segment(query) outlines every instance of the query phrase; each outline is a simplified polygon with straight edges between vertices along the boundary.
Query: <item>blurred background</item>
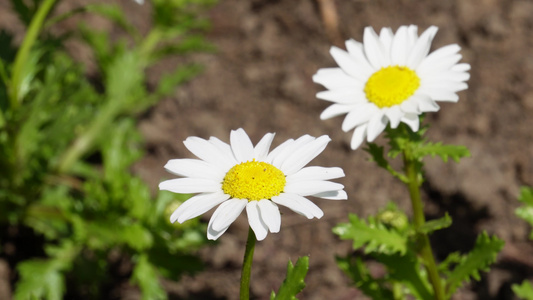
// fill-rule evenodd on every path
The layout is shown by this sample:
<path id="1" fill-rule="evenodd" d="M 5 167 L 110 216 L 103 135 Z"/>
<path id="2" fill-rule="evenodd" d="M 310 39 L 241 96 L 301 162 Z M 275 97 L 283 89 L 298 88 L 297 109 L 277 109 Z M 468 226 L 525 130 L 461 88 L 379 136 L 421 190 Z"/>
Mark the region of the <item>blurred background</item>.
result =
<path id="1" fill-rule="evenodd" d="M 299 256 L 310 255 L 310 267 L 301 299 L 366 299 L 335 264 L 335 256 L 351 253 L 351 242 L 341 240 L 330 231 L 338 222 L 346 222 L 348 211 L 363 217 L 375 213 L 392 200 L 410 214 L 408 193 L 404 186 L 370 162 L 366 151 L 349 149 L 350 133 L 341 132 L 342 117 L 320 122 L 319 115 L 329 104 L 316 99 L 315 94 L 323 88 L 313 83 L 311 77 L 320 68 L 337 66 L 328 51 L 333 44 L 343 48 L 343 41 L 351 37 L 361 42 L 364 27 L 391 27 L 394 31 L 401 25 L 416 24 L 421 32 L 433 24 L 439 27 L 432 49 L 455 43 L 461 46 L 462 61 L 472 66 L 468 90 L 461 92 L 459 103 L 443 103 L 439 112 L 426 115 L 425 122 L 431 125 L 427 135 L 430 140 L 468 146 L 472 155 L 458 163 L 444 163 L 438 158 L 425 160 L 426 181 L 422 187 L 427 219 L 438 218 L 448 212 L 453 219 L 453 226 L 432 235 L 432 243 L 438 260 L 443 260 L 451 251 L 465 252 L 472 248 L 477 235 L 484 230 L 505 240 L 506 244 L 491 272 L 460 290 L 455 299 L 515 299 L 509 285 L 533 278 L 533 243 L 527 239 L 531 228 L 513 212 L 519 205 L 517 199 L 521 185 L 533 186 L 533 57 L 530 53 L 533 45 L 533 2 L 528 0 L 493 0 L 471 1 L 356 0 L 344 1 L 312 0 L 191 1 L 198 24 L 183 16 L 191 25 L 172 38 L 183 48 L 161 53 L 151 52 L 147 40 L 154 27 L 170 30 L 173 26 L 162 21 L 162 1 L 147 1 L 142 5 L 129 1 L 68 0 L 59 2 L 50 16 L 58 16 L 82 6 L 105 3 L 119 6 L 125 19 L 137 33 L 133 34 L 108 13 L 75 15 L 51 25 L 45 29 L 46 36 L 66 38 L 57 42 L 72 61 L 85 66 L 78 74 L 84 76 L 94 93 L 111 98 L 111 78 L 121 78 L 137 69 L 115 73 L 109 71 L 119 50 L 103 51 L 88 33 L 72 36 L 64 34 L 78 29 L 81 23 L 92 32 L 106 32 L 111 44 L 127 35 L 123 48 L 132 49 L 147 62 L 139 67 L 144 78 L 131 79 L 132 85 L 117 86 L 118 95 L 141 82 L 143 91 L 127 97 L 141 101 L 157 93 L 159 98 L 137 110 L 140 102 L 129 101 L 128 107 L 114 113 L 113 122 L 128 114 L 132 131 L 140 131 L 139 154 L 120 170 L 145 182 L 148 203 L 156 202 L 169 209 L 176 195 L 156 195 L 158 182 L 173 177 L 162 168 L 168 159 L 192 157 L 182 143 L 188 136 L 217 137 L 228 143 L 230 129 L 244 128 L 255 144 L 267 132 L 277 132 L 273 147 L 287 139 L 309 134 L 315 136 L 328 135 L 333 139 L 324 152 L 310 165 L 341 166 L 347 175 L 341 180 L 349 196 L 348 201 L 314 201 L 326 213 L 321 220 L 309 220 L 283 209 L 281 230 L 256 245 L 250 293 L 257 299 L 268 299 L 271 290 L 277 290 L 283 280 L 288 259 L 294 262 Z M 157 241 L 182 240 L 185 230 L 128 212 L 133 223 L 139 219 L 148 233 L 156 227 L 150 246 L 139 246 L 127 241 L 119 245 L 95 246 L 87 239 L 69 238 L 77 231 L 53 229 L 61 233 L 51 237 L 23 217 L 4 217 L 0 235 L 0 299 L 11 297 L 20 277 L 16 264 L 27 259 L 51 257 L 53 251 L 22 252 L 26 243 L 38 247 L 61 244 L 67 237 L 82 249 L 74 253 L 86 255 L 88 260 L 101 251 L 105 283 L 93 287 L 67 275 L 64 280 L 69 299 L 140 299 L 148 288 L 140 277 L 135 264 L 144 259 L 152 272 L 164 263 L 155 263 Z M 202 269 L 193 267 L 159 279 L 168 299 L 236 299 L 248 222 L 242 215 L 215 244 L 185 240 L 194 246 L 164 246 L 167 264 L 173 259 L 172 252 L 195 257 Z M 23 42 L 26 25 L 14 6 L 21 1 L 0 0 L 0 30 L 13 39 L 0 43 L 0 48 L 17 47 Z M 106 143 L 95 138 L 95 146 L 78 156 L 93 169 L 106 164 Z M 85 180 L 92 177 L 78 170 L 75 163 L 58 178 Z M 178 88 L 161 91 L 161 83 L 177 68 L 185 71 L 169 82 Z M 119 126 L 110 121 L 98 128 L 103 133 Z M 74 261 L 74 267 L 59 269 L 60 273 L 86 269 Z M 205 234 L 201 225 L 193 224 L 194 234 Z M 85 220 L 83 209 L 68 208 Z M 186 40 L 185 30 L 198 39 Z M 377 274 L 384 271 L 376 264 L 372 270 Z M 201 217 L 202 222 L 209 219 L 211 212 Z M 105 108 L 98 108 L 93 116 L 99 115 Z M 155 209 L 164 218 L 165 209 Z M 183 12 L 185 8 L 176 6 L 176 11 Z"/>

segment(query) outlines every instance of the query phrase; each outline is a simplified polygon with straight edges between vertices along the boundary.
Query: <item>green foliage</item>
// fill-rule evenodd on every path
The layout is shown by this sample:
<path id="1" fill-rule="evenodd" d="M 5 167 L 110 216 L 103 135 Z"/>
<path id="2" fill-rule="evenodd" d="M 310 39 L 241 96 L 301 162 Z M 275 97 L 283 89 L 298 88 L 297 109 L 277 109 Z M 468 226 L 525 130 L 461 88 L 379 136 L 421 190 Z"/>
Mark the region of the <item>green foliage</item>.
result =
<path id="1" fill-rule="evenodd" d="M 473 249 L 468 254 L 461 257 L 457 262 L 457 264 L 453 270 L 447 273 L 447 292 L 448 296 L 453 295 L 457 288 L 466 282 L 470 282 L 471 278 L 476 280 L 480 280 L 480 271 L 488 271 L 490 265 L 496 261 L 497 254 L 500 252 L 504 245 L 504 241 L 494 236 L 491 238 L 487 233 L 483 232 L 478 237 Z"/>
<path id="2" fill-rule="evenodd" d="M 520 195 L 518 199 L 524 205 L 518 208 L 517 208 L 515 212 L 517 216 L 521 218 L 527 222 L 533 227 L 533 188 L 527 187 L 522 187 Z M 530 233 L 530 239 L 533 239 L 533 229 Z"/>
<path id="3" fill-rule="evenodd" d="M 515 284 L 512 287 L 512 289 L 516 295 L 520 298 L 524 300 L 533 300 L 533 285 L 532 283 L 527 281 L 528 280 L 524 280 L 521 285 Z"/>
<path id="4" fill-rule="evenodd" d="M 460 158 L 466 157 L 470 157 L 470 152 L 465 146 L 459 145 L 443 145 L 442 142 L 433 143 L 427 142 L 419 145 L 414 149 L 413 154 L 417 157 L 423 157 L 429 155 L 433 157 L 438 156 L 445 162 L 447 162 L 449 157 L 456 162 L 459 162 Z"/>
<path id="5" fill-rule="evenodd" d="M 371 275 L 369 270 L 361 258 L 348 256 L 344 258 L 338 257 L 336 259 L 339 268 L 347 274 L 354 283 L 357 288 L 364 292 L 364 294 L 374 299 L 393 300 L 394 298 L 393 293 L 389 287 L 387 287 L 387 278 L 376 279 Z"/>
<path id="6" fill-rule="evenodd" d="M 113 4 L 92 5 L 69 12 L 46 22 L 47 13 L 54 7 L 55 0 L 25 1 L 12 0 L 12 6 L 30 28 L 17 52 L 10 52 L 7 46 L 0 51 L 0 167 L 0 225 L 31 229 L 35 237 L 25 245 L 16 245 L 24 252 L 24 247 L 44 247 L 46 255 L 22 257 L 16 268 L 19 274 L 14 299 L 62 299 L 68 287 L 74 286 L 87 292 L 89 297 L 101 300 L 100 288 L 109 279 L 110 257 L 118 256 L 132 261 L 131 282 L 139 286 L 144 299 L 167 299 L 159 280 L 159 275 L 178 280 L 182 274 L 201 270 L 203 264 L 190 252 L 206 244 L 205 225 L 195 220 L 176 227 L 168 221 L 169 213 L 187 198 L 161 193 L 154 197 L 145 183 L 130 172 L 132 164 L 143 155 L 141 138 L 136 128 L 135 117 L 165 96 L 172 94 L 177 86 L 198 73 L 202 69 L 196 65 L 182 65 L 164 75 L 150 90 L 145 82 L 146 69 L 167 56 L 206 49 L 206 43 L 198 30 L 206 27 L 206 20 L 197 16 L 209 1 L 188 0 L 184 1 L 159 0 L 152 3 L 155 15 L 165 14 L 174 16 L 165 22 L 156 21 L 154 26 L 144 37 L 127 19 L 120 8 Z M 124 30 L 124 36 L 109 38 L 108 34 L 81 26 L 79 35 L 71 32 L 59 37 L 41 33 L 80 12 L 94 13 L 107 17 Z M 75 61 L 63 50 L 62 43 L 71 37 L 81 37 L 94 52 L 98 72 L 91 81 L 87 78 L 83 65 Z M 0 41 L 13 40 L 1 32 Z M 180 51 L 167 51 L 169 47 Z"/>
<path id="7" fill-rule="evenodd" d="M 298 259 L 294 267 L 290 260 L 287 267 L 287 275 L 281 286 L 278 291 L 277 295 L 273 290 L 271 293 L 270 300 L 297 300 L 296 295 L 304 289 L 306 285 L 304 281 L 309 268 L 309 256 L 305 256 Z"/>
<path id="8" fill-rule="evenodd" d="M 419 232 L 426 234 L 429 234 L 435 231 L 443 229 L 448 227 L 452 225 L 452 220 L 450 216 L 449 216 L 447 212 L 444 217 L 426 222 L 423 226 L 419 228 Z"/>
<path id="9" fill-rule="evenodd" d="M 407 249 L 407 239 L 395 230 L 393 229 L 389 229 L 384 223 L 380 222 L 374 217 L 369 217 L 367 221 L 359 218 L 354 214 L 350 214 L 349 217 L 350 222 L 339 224 L 332 230 L 343 239 L 349 239 L 353 240 L 353 248 L 356 249 L 365 246 L 365 253 L 375 252 L 391 254 L 397 252 L 404 254 Z"/>

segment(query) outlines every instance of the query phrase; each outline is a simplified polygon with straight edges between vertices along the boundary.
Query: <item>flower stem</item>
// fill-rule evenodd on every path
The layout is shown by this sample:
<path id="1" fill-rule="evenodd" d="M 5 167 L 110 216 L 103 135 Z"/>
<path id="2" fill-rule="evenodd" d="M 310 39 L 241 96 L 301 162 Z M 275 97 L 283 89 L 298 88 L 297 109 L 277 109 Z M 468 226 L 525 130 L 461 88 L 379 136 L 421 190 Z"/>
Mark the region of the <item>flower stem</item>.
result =
<path id="1" fill-rule="evenodd" d="M 434 299 L 439 300 L 445 300 L 445 294 L 441 279 L 439 275 L 427 233 L 420 232 L 421 227 L 425 224 L 425 218 L 419 189 L 420 185 L 419 174 L 419 166 L 417 163 L 416 159 L 412 158 L 408 150 L 405 149 L 403 155 L 405 174 L 409 179 L 407 183 L 411 199 L 415 231 L 419 237 L 420 247 L 420 254 L 423 260 L 429 276 L 430 281 L 433 287 L 434 293 Z"/>
<path id="2" fill-rule="evenodd" d="M 242 269 L 241 273 L 240 296 L 239 300 L 249 300 L 249 296 L 250 278 L 252 264 L 254 251 L 255 247 L 256 239 L 255 235 L 253 231 L 250 226 L 249 230 L 248 237 L 246 245 Z"/>

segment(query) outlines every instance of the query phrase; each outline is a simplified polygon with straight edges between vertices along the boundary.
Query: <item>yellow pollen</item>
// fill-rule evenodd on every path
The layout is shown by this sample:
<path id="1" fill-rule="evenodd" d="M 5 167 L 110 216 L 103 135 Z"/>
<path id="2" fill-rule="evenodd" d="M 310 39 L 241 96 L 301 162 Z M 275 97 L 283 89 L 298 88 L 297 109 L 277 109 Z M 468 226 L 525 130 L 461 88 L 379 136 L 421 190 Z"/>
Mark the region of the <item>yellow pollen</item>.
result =
<path id="1" fill-rule="evenodd" d="M 390 67 L 382 68 L 373 74 L 368 80 L 364 89 L 367 99 L 375 104 L 380 108 L 389 107 L 400 104 L 414 94 L 420 85 L 420 79 L 417 75 L 416 72 L 407 67 L 397 66 L 388 66 Z"/>
<path id="2" fill-rule="evenodd" d="M 284 173 L 269 163 L 259 162 L 253 160 L 236 165 L 228 171 L 223 180 L 222 188 L 224 192 L 234 198 L 245 199 L 251 201 L 265 199 L 269 199 L 280 194 L 284 189 L 286 183 L 286 179 Z"/>

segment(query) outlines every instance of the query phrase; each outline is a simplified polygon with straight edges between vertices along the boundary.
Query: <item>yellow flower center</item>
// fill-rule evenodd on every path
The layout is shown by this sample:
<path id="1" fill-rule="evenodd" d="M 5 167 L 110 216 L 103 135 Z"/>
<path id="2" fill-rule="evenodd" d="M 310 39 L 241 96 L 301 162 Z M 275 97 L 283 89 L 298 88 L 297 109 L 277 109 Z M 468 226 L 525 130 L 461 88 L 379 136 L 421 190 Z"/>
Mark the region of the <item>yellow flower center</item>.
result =
<path id="1" fill-rule="evenodd" d="M 364 89 L 367 99 L 375 104 L 380 108 L 397 105 L 408 99 L 417 90 L 420 85 L 420 79 L 415 72 L 407 67 L 397 66 L 388 66 L 390 67 L 382 68 L 373 74 L 368 80 Z"/>
<path id="2" fill-rule="evenodd" d="M 251 201 L 265 199 L 269 199 L 280 194 L 284 189 L 286 183 L 286 179 L 284 173 L 269 163 L 259 162 L 253 160 L 236 165 L 228 171 L 223 180 L 222 188 L 224 192 L 234 198 L 245 199 Z"/>

